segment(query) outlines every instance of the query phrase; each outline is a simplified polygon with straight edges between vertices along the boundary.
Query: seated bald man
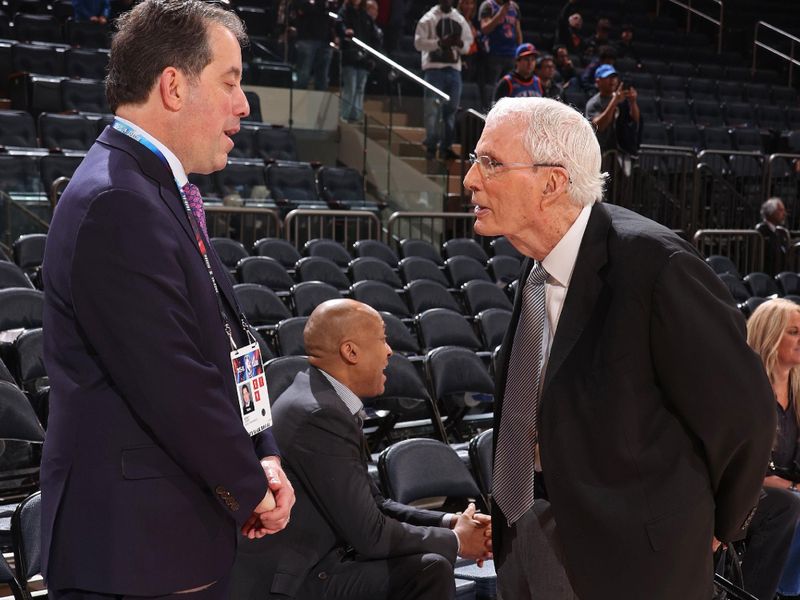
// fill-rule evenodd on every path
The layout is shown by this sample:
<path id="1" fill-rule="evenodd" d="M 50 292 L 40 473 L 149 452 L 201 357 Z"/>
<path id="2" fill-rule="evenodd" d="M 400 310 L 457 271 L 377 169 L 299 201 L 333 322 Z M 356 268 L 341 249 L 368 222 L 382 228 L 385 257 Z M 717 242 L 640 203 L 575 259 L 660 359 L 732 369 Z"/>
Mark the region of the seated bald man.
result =
<path id="1" fill-rule="evenodd" d="M 341 299 L 324 302 L 311 315 L 303 333 L 311 367 L 298 374 L 291 386 L 274 402 L 272 431 L 282 450 L 282 466 L 294 487 L 297 499 L 290 524 L 281 533 L 241 544 L 234 571 L 233 599 L 294 598 L 305 600 L 444 600 L 455 598 L 453 567 L 457 555 L 475 559 L 490 557 L 490 517 L 475 513 L 472 505 L 460 516 L 412 508 L 383 498 L 368 473 L 361 442 L 363 437 L 359 416 L 363 398 L 382 394 L 385 382 L 384 370 L 392 351 L 386 341 L 383 320 L 375 310 L 357 301 Z"/>

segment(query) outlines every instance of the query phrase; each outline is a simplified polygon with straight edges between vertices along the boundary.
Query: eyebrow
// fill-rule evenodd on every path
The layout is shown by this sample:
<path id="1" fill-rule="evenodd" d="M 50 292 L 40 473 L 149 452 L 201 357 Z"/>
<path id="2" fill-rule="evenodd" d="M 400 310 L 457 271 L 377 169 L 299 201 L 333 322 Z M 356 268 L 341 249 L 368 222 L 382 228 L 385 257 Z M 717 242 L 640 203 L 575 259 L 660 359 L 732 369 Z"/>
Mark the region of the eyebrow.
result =
<path id="1" fill-rule="evenodd" d="M 238 78 L 240 78 L 242 74 L 242 70 L 238 67 L 232 66 L 222 75 L 225 77 L 232 74 Z"/>

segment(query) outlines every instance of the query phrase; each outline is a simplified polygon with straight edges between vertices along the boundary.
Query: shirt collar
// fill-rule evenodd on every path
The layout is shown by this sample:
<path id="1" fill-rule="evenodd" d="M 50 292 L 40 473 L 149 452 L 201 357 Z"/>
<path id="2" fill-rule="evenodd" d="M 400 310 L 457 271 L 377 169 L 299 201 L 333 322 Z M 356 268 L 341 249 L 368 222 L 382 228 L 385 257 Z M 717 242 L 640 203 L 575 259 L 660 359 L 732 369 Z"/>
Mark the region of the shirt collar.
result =
<path id="1" fill-rule="evenodd" d="M 543 259 L 542 264 L 549 276 L 551 282 L 564 287 L 568 287 L 571 279 L 582 239 L 586 229 L 591 211 L 593 205 L 588 205 L 583 208 L 574 222 L 566 233 L 548 255 Z"/>
<path id="2" fill-rule="evenodd" d="M 354 392 L 335 378 L 323 370 L 318 368 L 319 372 L 327 379 L 352 415 L 358 414 L 363 408 L 363 403 Z"/>
<path id="3" fill-rule="evenodd" d="M 177 185 L 181 188 L 188 182 L 188 178 L 181 163 L 174 153 L 161 142 L 143 129 L 134 123 L 118 116 L 115 116 L 116 119 L 131 128 L 154 145 L 163 155 L 169 165 Z"/>

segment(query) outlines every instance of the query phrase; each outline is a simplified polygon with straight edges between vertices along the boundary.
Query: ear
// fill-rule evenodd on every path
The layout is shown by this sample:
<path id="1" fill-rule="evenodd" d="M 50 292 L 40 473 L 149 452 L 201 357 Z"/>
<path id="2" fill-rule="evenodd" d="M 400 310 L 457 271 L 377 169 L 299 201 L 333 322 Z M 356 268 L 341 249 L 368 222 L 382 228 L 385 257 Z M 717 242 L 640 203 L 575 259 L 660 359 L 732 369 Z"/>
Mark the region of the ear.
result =
<path id="1" fill-rule="evenodd" d="M 569 176 L 566 170 L 561 167 L 551 168 L 544 188 L 542 191 L 542 203 L 546 205 L 554 202 L 567 193 L 569 184 Z"/>
<path id="2" fill-rule="evenodd" d="M 172 112 L 178 112 L 185 102 L 188 91 L 188 83 L 183 73 L 173 67 L 166 67 L 160 74 L 157 82 L 158 90 L 163 106 L 168 110 Z"/>
<path id="3" fill-rule="evenodd" d="M 339 349 L 341 358 L 346 364 L 351 365 L 357 364 L 359 356 L 359 350 L 357 344 L 351 341 L 346 341 L 341 344 Z"/>

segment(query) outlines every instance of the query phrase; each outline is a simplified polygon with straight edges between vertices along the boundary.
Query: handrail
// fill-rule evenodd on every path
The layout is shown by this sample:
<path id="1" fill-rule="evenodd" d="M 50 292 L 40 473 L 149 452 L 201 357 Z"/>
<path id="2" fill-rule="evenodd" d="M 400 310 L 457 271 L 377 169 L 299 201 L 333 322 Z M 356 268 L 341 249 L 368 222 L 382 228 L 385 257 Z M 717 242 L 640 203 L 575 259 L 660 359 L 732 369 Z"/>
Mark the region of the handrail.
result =
<path id="1" fill-rule="evenodd" d="M 788 85 L 793 86 L 793 68 L 795 65 L 800 66 L 800 62 L 795 57 L 795 44 L 800 42 L 800 38 L 795 36 L 764 21 L 757 21 L 755 25 L 754 35 L 752 72 L 755 72 L 757 65 L 757 49 L 762 48 L 775 55 L 789 62 L 788 77 Z M 763 27 L 782 35 L 790 41 L 790 54 L 788 55 L 763 42 L 758 40 L 759 27 Z"/>
<path id="2" fill-rule="evenodd" d="M 450 96 L 437 88 L 396 62 L 390 59 L 380 52 L 376 50 L 356 37 L 354 35 L 350 40 L 373 56 L 387 65 L 392 69 L 403 74 L 406 77 L 428 89 L 442 98 L 446 102 L 450 100 Z M 328 12 L 329 17 L 337 21 L 339 20 L 339 15 L 333 12 Z"/>
<path id="3" fill-rule="evenodd" d="M 11 219 L 12 208 L 17 209 L 27 217 L 32 220 L 46 231 L 48 231 L 50 224 L 42 219 L 37 215 L 13 199 L 7 192 L 0 190 L 0 200 L 2 200 L 5 206 L 6 229 L 4 233 L 6 243 L 10 248 L 12 241 L 11 237 L 12 217 Z"/>
<path id="4" fill-rule="evenodd" d="M 381 223 L 377 215 L 370 211 L 353 209 L 349 210 L 317 209 L 294 209 L 289 212 L 284 219 L 283 226 L 285 239 L 299 247 L 301 234 L 305 233 L 308 240 L 316 237 L 336 239 L 348 247 L 358 239 L 381 239 Z M 362 222 L 366 231 L 366 235 L 361 235 Z"/>
<path id="5" fill-rule="evenodd" d="M 665 0 L 686 10 L 687 18 L 686 30 L 687 34 L 691 29 L 691 20 L 692 14 L 696 15 L 710 22 L 718 27 L 718 36 L 717 53 L 721 55 L 722 49 L 722 43 L 724 23 L 724 5 L 722 0 L 706 0 L 719 5 L 719 18 L 715 19 L 712 15 L 703 12 L 693 7 L 692 4 L 693 0 L 687 0 L 687 4 L 678 0 Z M 661 0 L 657 0 L 657 4 L 656 15 L 660 14 Z"/>

